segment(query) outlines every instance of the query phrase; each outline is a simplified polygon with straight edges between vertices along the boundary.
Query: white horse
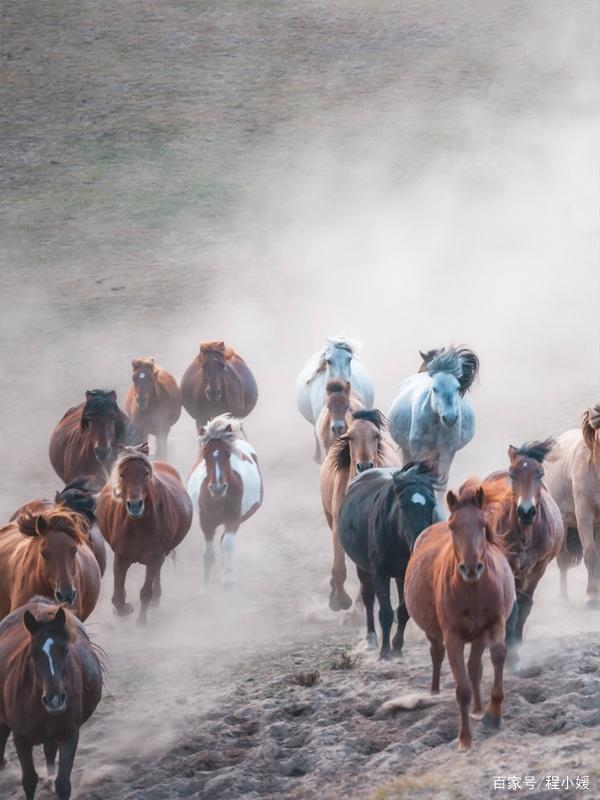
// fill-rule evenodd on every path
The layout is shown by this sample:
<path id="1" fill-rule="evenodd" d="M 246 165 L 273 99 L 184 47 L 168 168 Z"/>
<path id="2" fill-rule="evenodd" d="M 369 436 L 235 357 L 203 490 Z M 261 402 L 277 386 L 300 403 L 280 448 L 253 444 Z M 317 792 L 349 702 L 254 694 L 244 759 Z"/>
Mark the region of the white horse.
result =
<path id="1" fill-rule="evenodd" d="M 473 352 L 465 348 L 451 348 L 421 353 L 424 362 L 419 372 L 404 380 L 400 385 L 389 415 L 389 426 L 391 435 L 402 451 L 404 462 L 428 461 L 436 471 L 439 479 L 439 495 L 443 496 L 448 482 L 449 470 L 456 452 L 462 448 L 473 438 L 475 430 L 474 414 L 466 393 L 473 383 L 479 368 L 478 358 Z"/>

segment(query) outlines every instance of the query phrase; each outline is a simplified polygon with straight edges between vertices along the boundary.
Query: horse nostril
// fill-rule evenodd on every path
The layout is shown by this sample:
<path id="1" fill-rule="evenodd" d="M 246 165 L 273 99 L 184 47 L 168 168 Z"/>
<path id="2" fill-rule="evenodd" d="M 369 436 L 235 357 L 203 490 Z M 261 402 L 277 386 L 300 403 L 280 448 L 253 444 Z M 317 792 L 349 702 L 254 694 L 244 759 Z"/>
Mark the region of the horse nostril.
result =
<path id="1" fill-rule="evenodd" d="M 483 572 L 484 566 L 483 561 L 482 563 L 481 561 L 477 563 L 476 568 L 476 572 L 477 574 L 481 574 Z"/>
<path id="2" fill-rule="evenodd" d="M 72 605 L 75 601 L 77 594 L 77 589 L 71 589 L 69 590 L 63 590 L 65 591 L 57 590 L 55 593 L 55 597 L 58 602 L 67 604 Z"/>
<path id="3" fill-rule="evenodd" d="M 98 460 L 102 461 L 106 461 L 110 454 L 110 447 L 101 447 L 99 446 L 94 448 L 94 452 Z"/>

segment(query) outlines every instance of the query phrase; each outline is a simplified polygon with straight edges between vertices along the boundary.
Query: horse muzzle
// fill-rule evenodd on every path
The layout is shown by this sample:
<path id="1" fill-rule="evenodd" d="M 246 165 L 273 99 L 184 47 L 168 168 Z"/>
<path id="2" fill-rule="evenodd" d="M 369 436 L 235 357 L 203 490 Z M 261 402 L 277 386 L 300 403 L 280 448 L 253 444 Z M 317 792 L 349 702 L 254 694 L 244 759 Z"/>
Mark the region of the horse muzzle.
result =
<path id="1" fill-rule="evenodd" d="M 534 503 L 522 503 L 517 506 L 517 514 L 520 521 L 522 525 L 531 525 L 535 519 L 537 511 Z"/>
<path id="2" fill-rule="evenodd" d="M 130 500 L 126 501 L 126 509 L 127 513 L 130 517 L 135 519 L 143 516 L 145 509 L 145 504 L 143 499 L 138 500 Z"/>
<path id="3" fill-rule="evenodd" d="M 67 589 L 57 589 L 55 592 L 55 597 L 56 601 L 60 604 L 69 606 L 73 606 L 77 597 L 77 590 L 74 588 L 69 588 Z"/>
<path id="4" fill-rule="evenodd" d="M 94 448 L 94 453 L 96 458 L 99 462 L 104 463 L 109 460 L 112 452 L 112 448 L 107 446 L 98 446 Z"/>
<path id="5" fill-rule="evenodd" d="M 226 482 L 221 484 L 209 484 L 209 490 L 212 496 L 217 497 L 221 497 L 225 495 L 227 491 L 228 485 Z"/>
<path id="6" fill-rule="evenodd" d="M 458 417 L 455 415 L 442 415 L 441 420 L 444 426 L 448 428 L 453 428 L 457 421 Z"/>
<path id="7" fill-rule="evenodd" d="M 140 409 L 143 410 L 147 408 L 148 404 L 148 398 L 145 396 L 137 395 L 136 398 L 136 402 Z"/>
<path id="8" fill-rule="evenodd" d="M 356 465 L 356 469 L 358 473 L 361 473 L 373 468 L 374 466 L 374 462 L 372 461 L 368 461 L 364 462 L 357 462 Z"/>
<path id="9" fill-rule="evenodd" d="M 458 570 L 462 579 L 468 583 L 475 583 L 480 579 L 484 571 L 484 563 L 480 561 L 477 564 L 468 566 L 464 563 L 460 563 L 458 566 Z"/>
<path id="10" fill-rule="evenodd" d="M 220 400 L 222 396 L 222 391 L 219 389 L 206 389 L 205 393 L 206 399 L 212 402 L 216 402 Z"/>
<path id="11" fill-rule="evenodd" d="M 50 692 L 52 693 L 47 693 L 42 696 L 42 703 L 44 707 L 49 714 L 57 714 L 61 713 L 66 709 L 67 703 L 67 696 L 65 692 Z"/>
<path id="12" fill-rule="evenodd" d="M 341 422 L 334 422 L 331 426 L 331 432 L 333 436 L 337 438 L 345 432 L 345 424 L 342 420 Z"/>

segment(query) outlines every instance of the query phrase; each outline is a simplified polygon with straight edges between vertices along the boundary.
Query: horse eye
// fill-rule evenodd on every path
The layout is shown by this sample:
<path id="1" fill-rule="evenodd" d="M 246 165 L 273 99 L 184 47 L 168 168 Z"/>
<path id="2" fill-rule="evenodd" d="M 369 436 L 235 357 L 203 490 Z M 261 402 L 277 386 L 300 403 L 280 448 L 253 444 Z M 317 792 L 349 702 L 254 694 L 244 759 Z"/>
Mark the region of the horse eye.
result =
<path id="1" fill-rule="evenodd" d="M 433 393 L 437 394 L 438 392 L 438 390 L 435 386 L 433 387 L 432 388 Z"/>
<path id="2" fill-rule="evenodd" d="M 77 550 L 76 548 L 72 548 L 70 552 L 71 557 L 74 558 L 76 554 Z"/>
<path id="3" fill-rule="evenodd" d="M 41 551 L 42 558 L 45 560 L 48 560 L 49 557 L 46 551 Z"/>

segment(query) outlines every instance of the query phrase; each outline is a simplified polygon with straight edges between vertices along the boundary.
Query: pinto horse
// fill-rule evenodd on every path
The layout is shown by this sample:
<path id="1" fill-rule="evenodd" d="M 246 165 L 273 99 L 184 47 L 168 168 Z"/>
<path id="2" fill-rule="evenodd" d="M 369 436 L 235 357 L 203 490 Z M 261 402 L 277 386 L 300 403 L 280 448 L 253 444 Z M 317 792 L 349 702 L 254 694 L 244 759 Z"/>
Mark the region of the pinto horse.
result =
<path id="1" fill-rule="evenodd" d="M 255 378 L 243 359 L 231 348 L 222 341 L 201 342 L 199 353 L 183 375 L 181 382 L 182 403 L 187 412 L 195 419 L 198 431 L 214 417 L 228 413 L 237 418 L 246 418 L 256 405 L 258 394 Z"/>
<path id="2" fill-rule="evenodd" d="M 332 443 L 337 437 L 345 432 L 352 418 L 352 412 L 366 408 L 359 394 L 351 389 L 351 382 L 329 381 L 326 387 L 326 402 L 318 417 L 315 427 L 316 432 L 317 448 L 315 459 L 318 464 L 322 462 Z"/>
<path id="3" fill-rule="evenodd" d="M 15 511 L 10 518 L 11 522 L 15 520 L 22 514 L 35 514 L 55 506 L 62 506 L 82 516 L 85 526 L 88 530 L 88 544 L 97 560 L 102 577 L 106 568 L 106 547 L 104 539 L 95 521 L 95 496 L 92 489 L 93 481 L 83 478 L 68 483 L 61 491 L 56 493 L 53 501 L 45 498 L 28 502 Z"/>
<path id="4" fill-rule="evenodd" d="M 255 450 L 243 437 L 240 420 L 226 413 L 210 421 L 200 432 L 200 454 L 188 481 L 188 491 L 199 511 L 200 524 L 205 538 L 204 563 L 204 580 L 208 583 L 212 566 L 215 559 L 213 541 L 217 528 L 222 526 L 224 530 L 221 540 L 223 559 L 223 583 L 230 586 L 234 582 L 233 559 L 236 534 L 241 524 L 254 514 L 262 504 L 263 496 L 262 478 Z"/>
<path id="5" fill-rule="evenodd" d="M 49 453 L 52 466 L 66 484 L 84 475 L 93 475 L 101 484 L 105 482 L 114 461 L 117 446 L 127 442 L 129 434 L 128 418 L 118 406 L 115 391 L 92 390 L 86 392 L 86 401 L 68 410 L 55 428 L 50 438 Z"/>
<path id="6" fill-rule="evenodd" d="M 133 372 L 132 383 L 125 400 L 125 406 L 138 442 L 146 442 L 150 433 L 156 437 L 156 460 L 167 460 L 167 442 L 170 429 L 178 421 L 181 411 L 181 393 L 175 380 L 171 374 L 157 365 L 152 357 L 134 359 L 132 363 Z"/>
<path id="7" fill-rule="evenodd" d="M 568 431 L 558 437 L 553 460 L 546 465 L 546 483 L 560 510 L 565 530 L 565 539 L 557 558 L 561 579 L 561 594 L 567 601 L 567 570 L 580 562 L 582 555 L 588 573 L 587 592 L 587 607 L 594 609 L 600 608 L 600 505 L 598 501 L 600 494 L 600 448 L 598 444 L 600 425 L 600 403 L 584 412 L 581 428 Z"/>
<path id="8" fill-rule="evenodd" d="M 135 562 L 146 566 L 145 580 L 140 592 L 141 607 L 137 621 L 141 626 L 146 624 L 148 607 L 151 601 L 158 604 L 161 593 L 160 573 L 165 559 L 183 540 L 190 529 L 193 513 L 192 504 L 178 473 L 172 466 L 163 462 L 150 462 L 148 443 L 133 447 L 121 446 L 109 481 L 103 488 L 97 498 L 97 518 L 99 527 L 114 553 L 114 589 L 112 601 L 118 615 L 125 616 L 133 612 L 133 606 L 126 601 L 125 581 L 128 569 Z"/>
<path id="9" fill-rule="evenodd" d="M 459 750 L 469 749 L 472 739 L 469 724 L 469 706 L 473 698 L 473 715 L 481 718 L 483 710 L 480 687 L 482 672 L 482 654 L 487 643 L 490 647 L 494 676 L 491 700 L 485 715 L 485 725 L 491 728 L 500 728 L 503 698 L 503 673 L 507 650 L 505 640 L 506 623 L 515 602 L 515 584 L 510 565 L 502 549 L 502 543 L 486 516 L 486 505 L 496 503 L 499 498 L 478 484 L 475 478 L 462 484 L 458 496 L 448 491 L 447 500 L 450 516 L 448 521 L 439 522 L 428 528 L 417 539 L 405 576 L 404 596 L 408 613 L 424 631 L 429 641 L 433 668 L 431 692 L 438 693 L 441 667 L 446 649 L 456 684 L 456 696 L 460 709 Z M 464 649 L 467 643 L 472 644 L 466 672 L 464 659 Z"/>
<path id="10" fill-rule="evenodd" d="M 97 560 L 89 545 L 89 524 L 80 515 L 62 505 L 47 509 L 43 508 L 29 513 L 21 513 L 17 519 L 0 528 L 0 619 L 36 595 L 42 595 L 53 598 L 59 603 L 69 606 L 80 619 L 85 620 L 93 610 L 100 594 L 101 574 Z"/>
<path id="11" fill-rule="evenodd" d="M 403 598 L 404 577 L 415 540 L 420 533 L 438 519 L 435 492 L 435 478 L 425 463 L 405 465 L 401 470 L 393 468 L 370 469 L 360 475 L 350 484 L 341 508 L 338 525 L 340 541 L 346 553 L 356 565 L 367 617 L 367 641 L 370 646 L 376 646 L 377 640 L 374 623 L 373 604 L 376 595 L 379 605 L 379 619 L 382 631 L 381 659 L 391 656 L 390 633 L 394 617 L 390 598 L 390 581 L 394 578 L 398 591 L 397 630 L 392 643 L 394 653 L 401 653 L 404 641 L 404 631 L 409 618 Z"/>
<path id="12" fill-rule="evenodd" d="M 331 446 L 321 467 L 320 478 L 320 486 L 322 505 L 327 522 L 332 532 L 333 550 L 333 562 L 330 585 L 329 607 L 334 611 L 351 608 L 352 601 L 344 589 L 346 570 L 344 551 L 339 539 L 338 526 L 339 513 L 350 481 L 358 474 L 374 467 L 401 466 L 399 458 L 388 436 L 385 418 L 381 412 L 375 409 L 355 411 L 352 415 L 352 420 L 346 432 L 337 438 Z"/>
<path id="13" fill-rule="evenodd" d="M 103 681 L 101 662 L 81 623 L 72 613 L 42 597 L 36 597 L 14 611 L 0 623 L 0 768 L 5 762 L 5 747 L 11 731 L 22 770 L 22 784 L 27 800 L 33 800 L 38 780 L 32 752 L 34 746 L 43 745 L 49 777 L 54 774 L 57 750 L 59 755 L 58 772 L 55 783 L 55 790 L 59 800 L 69 800 L 71 793 L 71 773 L 78 744 L 80 727 L 91 717 L 101 698 Z"/>
<path id="14" fill-rule="evenodd" d="M 517 667 L 516 647 L 522 640 L 524 626 L 533 604 L 533 594 L 549 563 L 559 554 L 564 538 L 564 530 L 559 508 L 543 482 L 544 472 L 544 461 L 554 447 L 554 440 L 549 440 L 527 443 L 518 448 L 510 446 L 508 452 L 510 463 L 509 472 L 492 473 L 482 484 L 484 491 L 497 499 L 492 511 L 495 517 L 494 527 L 502 539 L 515 580 L 517 602 L 507 625 L 507 642 L 513 667 Z"/>
<path id="15" fill-rule="evenodd" d="M 479 368 L 479 361 L 476 355 L 466 348 L 451 347 L 420 353 L 423 363 L 417 373 L 404 380 L 400 385 L 389 415 L 390 433 L 403 452 L 404 461 L 426 461 L 433 465 L 440 481 L 440 494 L 447 486 L 449 472 L 455 453 L 472 439 L 475 431 L 475 419 L 470 403 L 466 395 L 477 375 Z"/>

